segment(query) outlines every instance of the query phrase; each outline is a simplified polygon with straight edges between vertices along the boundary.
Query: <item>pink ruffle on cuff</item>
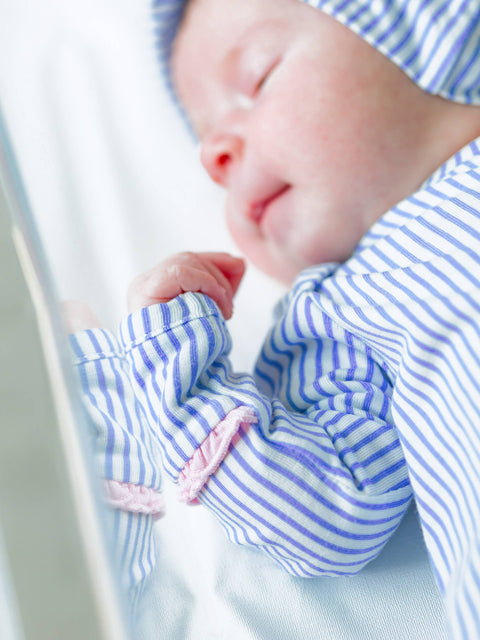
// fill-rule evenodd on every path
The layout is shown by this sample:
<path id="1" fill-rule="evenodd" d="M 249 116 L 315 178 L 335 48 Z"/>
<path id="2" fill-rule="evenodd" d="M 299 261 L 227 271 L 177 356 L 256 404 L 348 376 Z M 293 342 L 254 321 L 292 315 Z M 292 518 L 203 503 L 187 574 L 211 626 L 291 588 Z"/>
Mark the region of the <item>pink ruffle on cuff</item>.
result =
<path id="1" fill-rule="evenodd" d="M 249 428 L 251 423 L 257 423 L 258 419 L 254 411 L 250 407 L 241 406 L 229 412 L 225 417 L 212 431 L 193 455 L 179 475 L 179 498 L 182 502 L 197 503 L 196 497 L 208 480 L 209 476 L 215 473 L 228 451 L 231 441 L 241 426 Z"/>
<path id="2" fill-rule="evenodd" d="M 105 480 L 104 484 L 106 491 L 108 503 L 113 507 L 125 511 L 152 515 L 157 519 L 164 515 L 165 507 L 163 497 L 154 489 L 131 483 L 127 483 L 111 480 Z"/>

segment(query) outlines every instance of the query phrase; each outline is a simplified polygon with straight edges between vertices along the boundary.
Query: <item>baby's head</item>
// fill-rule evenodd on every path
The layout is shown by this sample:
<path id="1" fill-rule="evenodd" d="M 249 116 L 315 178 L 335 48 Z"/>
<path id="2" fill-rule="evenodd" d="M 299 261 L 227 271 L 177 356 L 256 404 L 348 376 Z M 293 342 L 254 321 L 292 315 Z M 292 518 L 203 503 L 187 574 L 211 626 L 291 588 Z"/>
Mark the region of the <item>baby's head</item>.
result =
<path id="1" fill-rule="evenodd" d="M 395 64 L 334 18 L 300 0 L 190 0 L 175 38 L 171 63 L 174 88 L 201 142 L 201 161 L 212 178 L 227 190 L 227 223 L 237 245 L 260 269 L 288 284 L 302 268 L 323 262 L 346 260 L 367 230 L 389 208 L 416 189 L 440 163 L 446 150 L 428 152 L 443 114 L 441 99 L 423 92 Z"/>

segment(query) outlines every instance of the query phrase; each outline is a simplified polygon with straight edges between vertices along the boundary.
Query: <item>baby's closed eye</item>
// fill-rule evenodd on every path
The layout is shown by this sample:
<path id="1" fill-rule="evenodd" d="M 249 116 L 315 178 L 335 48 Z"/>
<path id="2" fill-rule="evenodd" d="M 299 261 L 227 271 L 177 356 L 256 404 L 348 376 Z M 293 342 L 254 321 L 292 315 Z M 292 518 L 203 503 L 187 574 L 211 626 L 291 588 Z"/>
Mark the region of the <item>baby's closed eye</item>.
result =
<path id="1" fill-rule="evenodd" d="M 231 51 L 226 62 L 228 76 L 237 91 L 251 98 L 255 97 L 262 89 L 272 73 L 280 63 L 285 53 L 286 42 L 283 34 L 284 30 L 277 24 L 270 23 L 265 25 L 260 25 L 245 34 L 239 43 Z"/>
<path id="2" fill-rule="evenodd" d="M 281 58 L 276 58 L 269 64 L 265 65 L 265 68 L 258 74 L 252 95 L 252 97 L 256 96 L 264 87 L 274 71 L 281 62 Z"/>

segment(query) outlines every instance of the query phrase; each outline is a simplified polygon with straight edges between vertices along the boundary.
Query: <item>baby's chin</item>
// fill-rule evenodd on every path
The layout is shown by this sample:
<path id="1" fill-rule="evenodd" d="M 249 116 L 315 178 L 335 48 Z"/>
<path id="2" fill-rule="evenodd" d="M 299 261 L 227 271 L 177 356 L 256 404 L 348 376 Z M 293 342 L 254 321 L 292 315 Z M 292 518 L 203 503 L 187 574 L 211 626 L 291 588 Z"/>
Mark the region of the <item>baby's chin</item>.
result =
<path id="1" fill-rule="evenodd" d="M 281 284 L 291 286 L 300 273 L 307 269 L 320 266 L 320 265 L 330 263 L 340 264 L 346 262 L 350 257 L 354 251 L 354 247 L 351 251 L 328 251 L 313 255 L 309 257 L 304 256 L 303 259 L 285 260 L 281 263 L 272 264 L 262 268 L 259 264 L 257 266 L 268 275 Z"/>
<path id="2" fill-rule="evenodd" d="M 308 263 L 290 259 L 289 257 L 284 255 L 280 256 L 269 256 L 268 260 L 264 254 L 263 259 L 256 260 L 252 259 L 253 264 L 261 271 L 283 286 L 290 287 L 298 275 L 305 269 L 318 263 Z"/>

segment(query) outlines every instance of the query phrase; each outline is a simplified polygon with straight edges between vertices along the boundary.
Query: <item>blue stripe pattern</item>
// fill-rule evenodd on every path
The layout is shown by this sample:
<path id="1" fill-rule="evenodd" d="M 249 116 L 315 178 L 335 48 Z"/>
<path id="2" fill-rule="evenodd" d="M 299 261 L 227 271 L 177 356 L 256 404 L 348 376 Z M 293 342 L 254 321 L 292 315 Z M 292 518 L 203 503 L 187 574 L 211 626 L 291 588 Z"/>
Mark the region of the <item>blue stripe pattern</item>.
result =
<path id="1" fill-rule="evenodd" d="M 156 436 L 151 430 L 144 408 L 135 395 L 126 362 L 118 340 L 111 332 L 101 329 L 93 329 L 79 332 L 70 336 L 71 359 L 78 375 L 84 401 L 82 405 L 92 429 L 91 433 L 92 445 L 99 476 L 108 480 L 140 485 L 161 491 L 161 475 L 158 468 L 158 446 Z"/>
<path id="2" fill-rule="evenodd" d="M 119 477 L 159 478 L 157 451 L 166 473 L 174 480 L 206 436 L 230 410 L 245 405 L 255 410 L 259 424 L 240 431 L 234 445 L 199 497 L 217 517 L 232 541 L 261 549 L 292 574 L 303 576 L 355 574 L 382 549 L 406 510 L 413 488 L 435 576 L 445 598 L 450 638 L 467 640 L 480 637 L 480 514 L 479 375 L 480 331 L 478 322 L 480 271 L 480 140 L 464 148 L 430 177 L 419 192 L 394 207 L 365 235 L 353 257 L 343 265 L 323 265 L 300 273 L 291 292 L 277 307 L 276 322 L 266 341 L 253 376 L 233 372 L 228 357 L 231 342 L 219 311 L 210 299 L 192 293 L 130 316 L 120 328 L 127 370 L 115 359 L 107 371 L 95 362 L 82 378 L 85 399 L 101 426 L 104 459 L 97 457 L 104 471 Z M 464 104 L 480 104 L 480 5 L 477 0 L 311 0 L 307 2 L 341 21 L 404 70 L 423 90 Z M 153 5 L 157 51 L 165 81 L 175 101 L 170 75 L 171 48 L 186 0 L 154 0 Z M 118 380 L 110 384 L 113 364 L 129 375 L 136 411 L 151 426 L 142 428 L 132 444 L 115 426 L 126 417 L 126 406 L 106 397 L 120 391 Z"/>
<path id="3" fill-rule="evenodd" d="M 228 359 L 231 343 L 224 320 L 214 302 L 201 294 L 187 293 L 165 304 L 153 306 L 130 315 L 121 326 L 120 337 L 134 379 L 143 383 L 135 392 L 155 418 L 164 470 L 174 481 L 205 438 L 231 410 L 242 405 L 253 409 L 259 421 L 247 430 L 240 429 L 234 446 L 198 497 L 217 515 L 231 541 L 260 548 L 295 576 L 353 575 L 379 553 L 397 527 L 410 502 L 411 492 L 405 461 L 391 414 L 392 385 L 372 355 L 372 350 L 318 307 L 316 286 L 321 280 L 318 272 L 331 273 L 326 266 L 293 290 L 266 342 L 255 376 L 234 372 Z M 268 393 L 259 390 L 268 385 Z"/>
<path id="4" fill-rule="evenodd" d="M 407 472 L 411 481 L 436 579 L 445 596 L 451 638 L 477 638 L 479 630 L 480 556 L 478 530 L 480 516 L 479 375 L 480 334 L 478 293 L 480 286 L 480 156 L 478 139 L 465 147 L 432 175 L 421 190 L 391 209 L 366 234 L 352 258 L 342 265 L 321 265 L 302 272 L 276 311 L 276 321 L 264 344 L 253 376 L 233 372 L 228 358 L 231 342 L 221 315 L 212 300 L 197 294 L 186 294 L 164 305 L 154 306 L 130 316 L 121 326 L 121 341 L 134 380 L 141 383 L 136 393 L 155 421 L 165 471 L 174 481 L 206 436 L 231 409 L 245 404 L 256 412 L 258 424 L 240 432 L 224 461 L 202 491 L 199 499 L 217 516 L 231 541 L 260 548 L 293 575 L 305 576 L 354 574 L 379 553 L 401 519 L 411 495 Z"/>
<path id="5" fill-rule="evenodd" d="M 377 223 L 364 238 L 355 255 L 323 283 L 322 308 L 373 349 L 393 383 L 393 415 L 404 449 L 411 480 L 436 578 L 445 597 L 451 638 L 479 638 L 480 564 L 479 524 L 480 520 L 480 404 L 479 356 L 480 352 L 479 301 L 480 273 L 480 160 L 478 139 L 455 155 L 428 180 L 421 191 L 400 203 Z"/>
<path id="6" fill-rule="evenodd" d="M 79 332 L 69 337 L 72 364 L 77 375 L 81 392 L 82 406 L 91 430 L 89 434 L 97 472 L 100 478 L 143 486 L 162 492 L 162 479 L 158 461 L 160 457 L 157 436 L 152 433 L 144 408 L 134 393 L 129 369 L 117 338 L 107 330 L 94 329 Z M 138 602 L 143 592 L 147 577 L 155 566 L 154 547 L 154 515 L 107 509 L 106 513 L 107 525 L 111 530 L 114 553 L 125 594 L 128 596 L 127 606 L 133 623 Z"/>
<path id="7" fill-rule="evenodd" d="M 104 470 L 121 469 L 122 479 L 128 470 L 139 469 L 138 448 L 125 448 L 125 433 L 114 426 L 129 411 L 139 405 L 151 426 L 138 431 L 138 442 L 147 442 L 143 459 L 158 465 L 160 455 L 166 472 L 174 480 L 208 434 L 231 409 L 245 404 L 255 410 L 259 421 L 248 430 L 241 429 L 234 446 L 201 493 L 201 501 L 218 517 L 231 541 L 260 548 L 293 575 L 305 576 L 354 574 L 379 553 L 405 513 L 410 497 L 409 472 L 437 582 L 445 595 L 452 638 L 477 638 L 480 560 L 478 540 L 480 470 L 478 376 L 480 338 L 478 293 L 480 286 L 480 147 L 477 139 L 433 173 L 421 190 L 389 211 L 366 234 L 352 258 L 342 265 L 321 265 L 300 273 L 288 295 L 277 305 L 275 321 L 259 357 L 254 376 L 234 372 L 227 357 L 232 343 L 218 308 L 209 298 L 191 293 L 135 313 L 122 322 L 119 345 L 109 333 L 98 329 L 72 336 L 72 344 L 83 385 L 85 404 L 89 405 L 103 444 Z M 122 388 L 130 389 L 135 399 L 130 406 L 116 397 Z M 130 551 L 127 557 L 137 557 L 136 537 L 129 530 Z M 122 466 L 110 459 L 130 451 Z M 125 377 L 121 387 L 114 369 Z"/>

